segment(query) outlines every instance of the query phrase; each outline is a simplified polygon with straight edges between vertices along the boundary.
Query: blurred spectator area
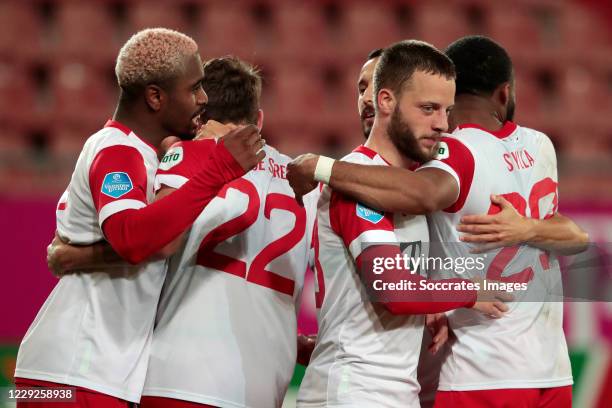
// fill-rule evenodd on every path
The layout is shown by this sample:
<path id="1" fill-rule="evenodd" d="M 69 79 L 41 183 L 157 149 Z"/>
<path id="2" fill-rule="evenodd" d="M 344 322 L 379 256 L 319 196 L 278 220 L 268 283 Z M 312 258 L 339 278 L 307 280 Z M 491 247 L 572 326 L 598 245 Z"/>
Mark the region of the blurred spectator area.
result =
<path id="1" fill-rule="evenodd" d="M 368 51 L 405 38 L 421 38 L 443 48 L 458 37 L 469 34 L 487 34 L 507 48 L 515 63 L 517 86 L 517 122 L 546 132 L 557 146 L 562 200 L 612 202 L 612 67 L 611 14 L 604 1 L 552 0 L 519 0 L 508 2 L 480 0 L 381 1 L 215 0 L 67 0 L 45 1 L 1 0 L 0 11 L 0 187 L 4 194 L 37 194 L 58 196 L 66 185 L 84 140 L 111 116 L 117 96 L 113 62 L 121 45 L 136 31 L 146 27 L 163 26 L 187 32 L 197 40 L 204 58 L 234 54 L 258 65 L 264 76 L 263 104 L 266 111 L 265 137 L 270 144 L 291 155 L 309 151 L 341 156 L 363 141 L 357 114 L 357 75 Z"/>

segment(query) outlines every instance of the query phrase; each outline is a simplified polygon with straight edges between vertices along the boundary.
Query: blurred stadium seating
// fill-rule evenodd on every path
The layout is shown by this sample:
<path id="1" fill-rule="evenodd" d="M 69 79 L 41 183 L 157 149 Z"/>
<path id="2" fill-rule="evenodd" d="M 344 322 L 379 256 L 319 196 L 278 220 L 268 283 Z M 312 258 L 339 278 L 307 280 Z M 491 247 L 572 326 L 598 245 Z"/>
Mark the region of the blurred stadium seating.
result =
<path id="1" fill-rule="evenodd" d="M 565 201 L 589 200 L 612 202 L 612 121 L 612 46 L 609 14 L 599 12 L 597 1 L 543 0 L 524 0 L 503 4 L 487 0 L 419 1 L 383 0 L 374 6 L 368 1 L 303 1 L 243 0 L 238 1 L 156 0 L 61 0 L 35 1 L 3 0 L 0 4 L 0 123 L 3 131 L 0 170 L 2 181 L 15 172 L 29 182 L 10 192 L 17 195 L 31 191 L 53 196 L 59 193 L 58 187 L 66 183 L 82 142 L 110 116 L 117 93 L 113 75 L 114 59 L 121 44 L 134 32 L 144 27 L 164 26 L 185 31 L 197 39 L 205 58 L 233 53 L 261 66 L 265 77 L 264 102 L 267 124 L 266 137 L 292 155 L 308 150 L 340 155 L 361 141 L 355 107 L 357 70 L 370 50 L 404 38 L 421 38 L 441 48 L 460 36 L 472 33 L 487 34 L 505 46 L 514 58 L 517 78 L 517 122 L 549 132 L 558 149 L 561 178 L 561 193 Z M 59 182 L 50 184 L 40 177 L 40 168 L 58 169 Z"/>
<path id="2" fill-rule="evenodd" d="M 594 241 L 611 242 L 612 162 L 612 7 L 609 0 L 515 0 L 509 3 L 495 0 L 143 0 L 0 0 L 0 209 L 0 224 L 5 231 L 25 231 L 22 235 L 7 234 L 0 247 L 9 248 L 3 269 L 26 273 L 10 275 L 0 300 L 0 309 L 6 310 L 0 337 L 0 387 L 11 382 L 16 345 L 54 282 L 44 263 L 44 247 L 52 235 L 55 202 L 67 184 L 84 141 L 111 116 L 118 93 L 114 76 L 115 58 L 121 45 L 137 30 L 160 25 L 189 33 L 198 41 L 204 59 L 233 53 L 259 66 L 264 76 L 265 136 L 268 142 L 290 156 L 309 151 L 340 157 L 363 141 L 357 113 L 357 74 L 369 51 L 402 39 L 418 38 L 443 48 L 458 37 L 469 34 L 487 34 L 507 48 L 515 63 L 517 96 L 516 122 L 547 132 L 557 147 L 560 176 L 561 207 L 589 231 Z M 576 387 L 575 407 L 607 407 L 612 396 L 612 348 L 596 348 L 612 339 L 612 314 L 608 305 L 573 303 L 566 314 Z"/>

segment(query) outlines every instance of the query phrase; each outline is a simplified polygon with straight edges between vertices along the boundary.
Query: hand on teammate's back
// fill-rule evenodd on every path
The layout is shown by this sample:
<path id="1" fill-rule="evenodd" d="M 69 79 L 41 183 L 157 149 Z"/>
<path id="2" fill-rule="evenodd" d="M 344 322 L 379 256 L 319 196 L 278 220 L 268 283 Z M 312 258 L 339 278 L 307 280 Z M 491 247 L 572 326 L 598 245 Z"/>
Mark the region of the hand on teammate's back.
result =
<path id="1" fill-rule="evenodd" d="M 483 253 L 497 248 L 517 245 L 523 242 L 527 242 L 532 236 L 531 232 L 532 228 L 533 220 L 523 216 L 514 208 L 514 206 L 501 195 L 491 195 L 490 199 L 492 205 L 500 209 L 498 213 L 483 215 L 467 215 L 462 217 L 460 222 L 455 229 L 464 234 L 460 236 L 461 241 L 478 245 L 470 251 L 473 253 Z"/>
<path id="2" fill-rule="evenodd" d="M 311 153 L 307 153 L 297 157 L 287 165 L 287 179 L 294 192 L 296 200 L 303 206 L 302 197 L 317 187 L 317 183 L 314 179 L 315 170 L 319 156 Z"/>
<path id="3" fill-rule="evenodd" d="M 425 324 L 430 333 L 432 337 L 432 341 L 428 348 L 429 352 L 432 354 L 436 354 L 444 345 L 448 341 L 449 337 L 449 330 L 447 316 L 443 313 L 437 313 L 433 314 L 427 314 Z"/>
<path id="4" fill-rule="evenodd" d="M 491 318 L 502 318 L 509 309 L 509 308 L 505 303 L 514 300 L 514 296 L 506 291 L 487 290 L 484 285 L 484 281 L 479 278 L 474 278 L 472 281 L 479 284 L 480 288 L 477 295 L 477 300 L 473 307 L 473 309 L 477 310 Z"/>
<path id="5" fill-rule="evenodd" d="M 265 140 L 261 136 L 257 127 L 253 125 L 237 128 L 230 131 L 220 139 L 227 149 L 241 166 L 247 172 L 255 167 L 259 162 L 263 160 L 266 154 L 263 148 L 265 145 Z"/>

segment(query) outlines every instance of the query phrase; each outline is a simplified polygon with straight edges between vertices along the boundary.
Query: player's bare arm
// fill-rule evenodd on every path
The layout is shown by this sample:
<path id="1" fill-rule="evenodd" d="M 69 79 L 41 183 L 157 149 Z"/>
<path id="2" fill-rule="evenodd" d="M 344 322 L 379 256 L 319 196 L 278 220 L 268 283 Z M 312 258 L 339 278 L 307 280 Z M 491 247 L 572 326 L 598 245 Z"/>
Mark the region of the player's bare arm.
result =
<path id="1" fill-rule="evenodd" d="M 469 215 L 462 217 L 461 222 L 456 229 L 463 233 L 461 240 L 465 242 L 480 244 L 474 252 L 483 252 L 499 247 L 516 245 L 524 243 L 542 249 L 551 251 L 561 255 L 572 255 L 584 251 L 589 243 L 589 235 L 569 218 L 557 213 L 547 219 L 542 220 L 525 217 L 518 213 L 511 203 L 499 195 L 491 195 L 491 202 L 497 205 L 502 209 L 499 213 L 491 215 Z"/>
<path id="2" fill-rule="evenodd" d="M 437 169 L 426 169 L 416 172 L 401 168 L 385 166 L 368 166 L 334 160 L 328 184 L 335 190 L 371 207 L 390 212 L 400 212 L 412 214 L 427 214 L 447 207 L 453 204 L 459 195 L 459 187 L 455 179 L 447 172 Z M 320 156 L 309 154 L 300 156 L 293 161 L 288 168 L 288 178 L 297 196 L 301 196 L 316 187 L 315 173 Z"/>
<path id="3" fill-rule="evenodd" d="M 60 237 L 56 234 L 54 238 L 47 248 L 47 265 L 54 275 L 60 277 L 67 274 L 77 272 L 83 273 L 92 272 L 98 272 L 102 267 L 107 268 L 116 268 L 125 267 L 127 264 L 115 251 L 108 242 L 103 241 L 90 245 L 72 245 L 62 241 Z M 184 233 L 153 255 L 154 260 L 167 258 L 175 253 L 183 241 Z M 176 190 L 166 186 L 162 186 L 156 196 L 156 200 L 163 198 Z"/>
<path id="4" fill-rule="evenodd" d="M 47 265 L 54 275 L 59 277 L 77 270 L 80 272 L 99 271 L 101 267 L 107 268 L 124 267 L 127 265 L 105 240 L 91 245 L 79 246 L 66 243 L 56 234 L 54 238 L 47 248 Z"/>

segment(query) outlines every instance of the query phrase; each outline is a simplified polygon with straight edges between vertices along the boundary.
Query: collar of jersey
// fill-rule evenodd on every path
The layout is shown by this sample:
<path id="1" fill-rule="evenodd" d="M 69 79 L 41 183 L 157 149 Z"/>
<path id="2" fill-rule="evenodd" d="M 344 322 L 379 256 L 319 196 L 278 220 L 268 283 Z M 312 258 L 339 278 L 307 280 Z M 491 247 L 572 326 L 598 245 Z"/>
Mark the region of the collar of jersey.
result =
<path id="1" fill-rule="evenodd" d="M 112 119 L 108 119 L 104 126 L 105 127 L 112 127 L 117 129 L 124 133 L 127 137 L 131 134 L 132 134 L 140 141 L 145 144 L 149 147 L 157 154 L 157 148 L 152 145 L 146 141 L 136 135 L 131 129 L 119 122 Z"/>
<path id="2" fill-rule="evenodd" d="M 516 130 L 517 126 L 516 124 L 510 121 L 506 121 L 502 127 L 502 128 L 496 131 L 492 131 L 485 128 L 477 124 L 470 123 L 464 124 L 457 126 L 458 129 L 475 128 L 486 132 L 498 138 L 502 139 L 507 137 L 513 133 Z"/>
<path id="3" fill-rule="evenodd" d="M 375 151 L 363 145 L 359 145 L 358 147 L 353 150 L 353 152 L 355 152 L 363 154 L 373 160 L 377 155 L 388 165 L 391 165 L 387 160 Z"/>

